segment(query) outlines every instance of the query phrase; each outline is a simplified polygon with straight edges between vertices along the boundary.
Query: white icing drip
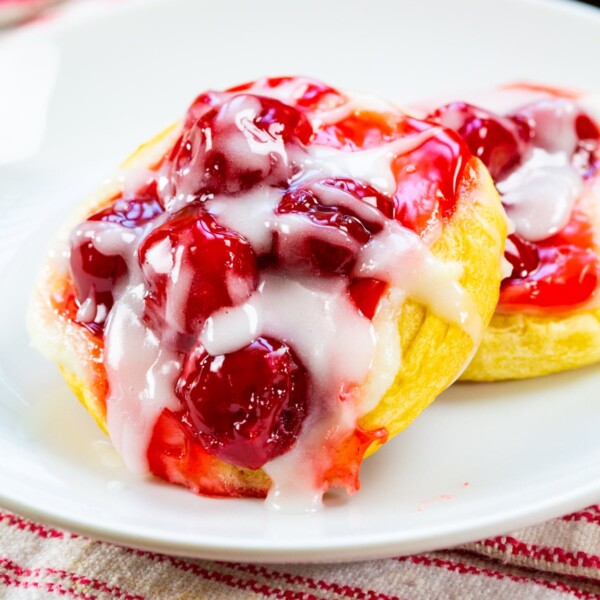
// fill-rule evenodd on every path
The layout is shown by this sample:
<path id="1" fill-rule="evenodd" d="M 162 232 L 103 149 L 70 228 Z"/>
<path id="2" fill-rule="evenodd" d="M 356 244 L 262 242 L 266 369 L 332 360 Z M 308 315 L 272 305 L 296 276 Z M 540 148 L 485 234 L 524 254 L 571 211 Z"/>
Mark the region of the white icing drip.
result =
<path id="1" fill-rule="evenodd" d="M 373 362 L 378 368 L 370 371 L 368 377 L 362 386 L 358 400 L 357 413 L 359 417 L 366 414 L 375 408 L 387 391 L 392 385 L 401 366 L 402 358 L 400 333 L 398 329 L 398 319 L 407 294 L 403 290 L 391 287 L 380 302 L 378 311 L 373 321 L 373 326 L 377 334 Z"/>
<path id="2" fill-rule="evenodd" d="M 431 138 L 440 133 L 441 128 L 433 127 L 418 134 L 401 138 L 392 142 L 371 149 L 355 151 L 344 151 L 324 146 L 310 146 L 308 153 L 308 157 L 304 159 L 303 166 L 309 174 L 317 172 L 324 176 L 353 178 L 368 183 L 381 192 L 385 194 L 391 195 L 395 192 L 397 184 L 392 170 L 392 162 L 399 156 L 410 152 L 418 148 Z"/>
<path id="3" fill-rule="evenodd" d="M 267 173 L 271 165 L 271 156 L 274 155 L 279 157 L 283 164 L 287 164 L 288 159 L 283 138 L 280 134 L 284 126 L 280 123 L 271 123 L 268 131 L 258 128 L 254 122 L 261 110 L 259 100 L 245 97 L 237 99 L 233 98 L 227 106 L 228 110 L 224 111 L 219 115 L 225 124 L 232 121 L 244 137 L 234 136 L 227 136 L 224 151 L 227 156 L 234 157 L 235 161 L 240 168 L 250 171 L 254 170 Z M 241 143 L 243 138 L 247 146 Z"/>
<path id="4" fill-rule="evenodd" d="M 382 212 L 376 208 L 377 199 L 374 197 L 365 197 L 358 201 L 353 196 L 338 188 L 318 182 L 311 187 L 315 192 L 319 200 L 320 204 L 331 206 L 337 206 L 349 209 L 353 213 L 366 222 L 383 224 L 385 218 Z"/>
<path id="5" fill-rule="evenodd" d="M 168 274 L 173 267 L 173 256 L 172 256 L 170 240 L 166 238 L 148 249 L 145 255 L 145 262 L 158 274 Z"/>
<path id="6" fill-rule="evenodd" d="M 267 271 L 253 296 L 243 305 L 218 311 L 209 318 L 201 335 L 201 341 L 209 353 L 217 355 L 238 350 L 260 335 L 269 336 L 282 341 L 294 349 L 312 377 L 310 396 L 313 410 L 292 450 L 266 464 L 264 469 L 274 481 L 267 502 L 269 507 L 294 512 L 312 511 L 320 506 L 322 493 L 319 483 L 315 481 L 314 463 L 320 461 L 324 440 L 342 440 L 354 430 L 359 413 L 353 401 L 341 398 L 344 388 L 366 380 L 376 351 L 377 337 L 370 321 L 358 313 L 346 292 L 346 282 L 340 278 L 289 278 Z"/>
<path id="7" fill-rule="evenodd" d="M 576 134 L 575 121 L 580 109 L 573 101 L 561 98 L 554 98 L 546 100 L 542 100 L 529 107 L 524 108 L 521 113 L 527 116 L 531 116 L 535 121 L 535 133 L 533 141 L 534 145 L 545 150 L 550 153 L 564 153 L 570 157 L 576 149 L 578 139 Z"/>
<path id="8" fill-rule="evenodd" d="M 372 239 L 359 253 L 354 273 L 357 277 L 370 277 L 390 282 L 393 286 L 405 291 L 407 295 L 431 309 L 435 314 L 448 321 L 459 324 L 477 343 L 481 334 L 482 322 L 470 296 L 457 281 L 459 274 L 448 268 L 448 264 L 436 259 L 416 234 L 395 222 L 389 221 L 385 224 L 383 231 Z"/>
<path id="9" fill-rule="evenodd" d="M 114 291 L 115 302 L 107 318 L 104 332 L 105 344 L 104 361 L 109 387 L 107 402 L 107 424 L 111 439 L 131 471 L 140 474 L 148 471 L 146 452 L 156 420 L 164 408 L 176 409 L 180 404 L 174 393 L 174 385 L 181 367 L 173 352 L 168 349 L 142 320 L 145 292 L 137 256 L 137 247 L 143 234 L 142 229 L 128 229 L 114 223 L 101 221 L 84 221 L 74 231 L 71 238 L 75 244 L 82 238 L 89 239 L 102 254 L 123 256 L 128 268 L 127 279 L 118 283 Z M 92 306 L 85 300 L 80 309 L 86 321 L 104 319 L 104 315 L 92 314 Z"/>
<path id="10" fill-rule="evenodd" d="M 535 123 L 531 152 L 520 166 L 504 179 L 495 183 L 503 197 L 502 201 L 517 234 L 529 241 L 540 241 L 554 235 L 569 223 L 572 212 L 583 189 L 583 181 L 572 158 L 577 146 L 576 119 L 582 107 L 593 115 L 600 115 L 600 101 L 593 96 L 583 97 L 575 101 L 569 98 L 559 97 L 547 91 L 532 89 L 524 85 L 463 94 L 460 99 L 495 113 L 504 115 L 517 113 Z M 455 130 L 463 123 L 464 115 L 458 109 L 454 114 L 451 110 L 444 114 L 445 125 L 452 127 L 456 121 Z M 428 103 L 421 105 L 416 111 L 422 115 L 428 113 L 435 107 L 448 102 L 447 98 L 435 105 Z"/>
<path id="11" fill-rule="evenodd" d="M 108 256 L 119 255 L 127 256 L 131 254 L 133 245 L 137 238 L 135 231 L 118 226 L 113 223 L 101 221 L 83 221 L 70 234 L 70 247 L 76 247 L 88 241 L 100 252 Z M 95 294 L 91 293 L 81 304 L 77 313 L 77 318 L 80 322 L 89 323 L 93 322 L 102 323 L 106 318 L 106 307 L 97 305 Z"/>
<path id="12" fill-rule="evenodd" d="M 239 197 L 234 198 L 223 196 L 218 196 L 206 203 L 207 210 L 215 216 L 220 224 L 242 234 L 252 245 L 255 251 L 260 254 L 268 252 L 271 248 L 272 240 L 272 231 L 274 227 L 274 212 L 281 199 L 281 190 L 267 186 L 258 186 Z"/>
<path id="13" fill-rule="evenodd" d="M 397 317 L 407 296 L 417 299 L 444 318 L 461 324 L 475 339 L 479 336 L 477 314 L 457 280 L 461 274 L 438 261 L 416 235 L 385 219 L 375 207 L 340 190 L 317 184 L 319 179 L 338 176 L 360 180 L 390 195 L 397 187 L 390 163 L 399 155 L 414 150 L 440 131 L 437 127 L 375 149 L 351 152 L 313 146 L 306 152 L 296 147 L 287 154 L 276 131 L 257 131 L 253 124 L 252 102 L 246 99 L 244 105 L 221 113 L 219 127 L 233 127 L 237 132 L 224 141 L 242 168 L 271 169 L 274 155 L 282 166 L 294 163 L 305 170 L 295 181 L 313 187 L 321 204 L 344 206 L 364 220 L 384 227 L 362 250 L 354 239 L 333 228 L 326 228 L 296 214 L 279 214 L 275 212 L 284 190 L 260 186 L 234 197 L 220 196 L 207 199 L 204 206 L 222 225 L 244 234 L 259 255 L 271 249 L 273 234 L 299 239 L 308 235 L 349 248 L 358 254 L 355 275 L 381 279 L 391 284 L 372 323 L 357 311 L 347 291 L 346 278 L 318 277 L 289 273 L 284 277 L 273 270 L 262 271 L 259 286 L 246 302 L 216 312 L 206 321 L 199 338 L 209 353 L 217 356 L 240 349 L 262 334 L 291 345 L 310 374 L 311 411 L 293 448 L 263 467 L 273 481 L 267 503 L 271 508 L 289 510 L 312 510 L 320 506 L 322 490 L 315 478 L 315 461 L 329 460 L 322 452 L 324 441 L 335 445 L 353 432 L 358 418 L 373 409 L 392 384 L 401 362 Z M 143 323 L 144 289 L 135 251 L 144 232 L 124 229 L 112 224 L 87 222 L 79 234 L 88 236 L 102 253 L 123 255 L 129 267 L 129 278 L 114 289 L 115 302 L 105 327 L 105 362 L 110 391 L 107 401 L 109 432 L 129 467 L 139 472 L 147 470 L 146 452 L 153 428 L 163 409 L 180 406 L 173 389 L 181 367 L 174 353 Z M 144 267 L 167 277 L 165 336 L 183 328 L 182 315 L 193 274 L 182 261 L 182 248 L 172 248 L 167 239 L 148 250 Z M 201 174 L 184 172 L 177 198 L 169 197 L 169 186 L 163 174 L 157 177 L 169 213 L 189 202 Z M 227 287 L 233 299 L 247 298 L 248 289 L 235 277 L 227 278 Z M 322 120 L 333 119 L 336 109 L 319 111 Z M 194 144 L 195 153 L 211 147 L 213 140 L 208 136 L 203 147 Z M 343 110 L 360 110 L 357 100 L 351 100 Z M 202 164 L 201 157 L 195 156 L 189 164 Z M 379 368 L 370 370 L 375 361 Z"/>
<path id="14" fill-rule="evenodd" d="M 155 172 L 148 168 L 140 167 L 130 167 L 128 168 L 122 168 L 117 172 L 116 181 L 120 184 L 124 198 L 133 197 L 143 186 L 152 182 L 155 177 Z"/>
<path id="15" fill-rule="evenodd" d="M 236 351 L 246 346 L 259 336 L 263 327 L 264 313 L 259 302 L 249 301 L 241 305 L 234 307 L 228 307 L 220 309 L 207 319 L 200 334 L 200 341 L 209 354 L 215 356 Z"/>
<path id="16" fill-rule="evenodd" d="M 97 306 L 96 301 L 94 296 L 88 296 L 82 303 L 77 312 L 77 320 L 83 323 L 89 323 L 93 322 L 96 318 L 97 314 Z"/>
<path id="17" fill-rule="evenodd" d="M 280 239 L 280 244 L 285 249 L 280 249 L 280 254 L 287 260 L 293 261 L 295 257 L 302 256 L 306 238 L 318 239 L 336 246 L 340 246 L 355 252 L 360 248 L 360 244 L 344 230 L 336 227 L 323 226 L 297 213 L 278 215 L 276 226 Z"/>
<path id="18" fill-rule="evenodd" d="M 180 404 L 174 392 L 175 383 L 182 366 L 174 355 L 142 321 L 144 289 L 142 284 L 129 284 L 114 305 L 108 317 L 105 332 L 105 355 L 104 360 L 109 386 L 107 402 L 107 423 L 111 439 L 130 470 L 141 475 L 148 471 L 147 450 L 156 420 L 165 408 L 176 410 Z"/>
<path id="19" fill-rule="evenodd" d="M 309 417 L 295 446 L 288 452 L 267 463 L 263 468 L 273 482 L 266 500 L 266 507 L 271 510 L 289 513 L 302 513 L 318 511 L 322 506 L 323 490 L 315 479 L 315 474 L 322 459 L 323 445 L 325 441 L 334 444 L 343 440 L 354 431 L 357 417 L 355 408 L 350 401 L 339 401 L 328 414 L 314 414 Z"/>
<path id="20" fill-rule="evenodd" d="M 503 196 L 502 200 L 508 216 L 513 223 L 517 234 L 530 241 L 537 241 L 545 239 L 558 232 L 569 223 L 574 206 L 582 188 L 582 178 L 570 164 L 570 156 L 562 152 L 550 153 L 538 148 L 534 148 L 531 157 L 508 177 L 497 183 L 497 188 Z"/>
<path id="21" fill-rule="evenodd" d="M 266 270 L 259 286 L 251 298 L 245 304 L 219 310 L 211 316 L 201 334 L 201 340 L 210 354 L 219 354 L 232 352 L 241 348 L 260 335 L 272 336 L 291 346 L 298 354 L 320 389 L 340 386 L 345 382 L 360 383 L 368 372 L 375 340 L 370 321 L 357 312 L 346 291 L 346 282 L 340 278 L 299 277 L 295 278 L 285 277 Z"/>

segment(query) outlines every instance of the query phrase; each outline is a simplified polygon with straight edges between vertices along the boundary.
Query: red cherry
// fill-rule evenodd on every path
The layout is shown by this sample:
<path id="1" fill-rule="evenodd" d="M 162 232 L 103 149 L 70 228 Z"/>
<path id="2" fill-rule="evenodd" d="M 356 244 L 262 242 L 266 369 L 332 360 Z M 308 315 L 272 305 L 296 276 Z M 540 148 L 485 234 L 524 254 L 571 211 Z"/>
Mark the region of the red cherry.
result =
<path id="1" fill-rule="evenodd" d="M 88 298 L 93 298 L 97 307 L 103 306 L 107 314 L 114 304 L 113 296 L 113 290 L 116 283 L 128 270 L 124 259 L 118 255 L 107 256 L 98 251 L 90 240 L 87 240 L 72 247 L 70 254 L 70 268 L 77 295 L 77 299 L 80 304 Z"/>
<path id="2" fill-rule="evenodd" d="M 188 355 L 176 388 L 177 396 L 187 404 L 191 423 L 199 439 L 209 453 L 229 463 L 252 469 L 261 468 L 264 464 L 288 451 L 295 444 L 309 409 L 307 372 L 291 348 L 279 341 L 261 337 L 242 349 L 226 355 L 210 356 L 199 346 Z"/>
<path id="3" fill-rule="evenodd" d="M 509 279 L 522 279 L 527 277 L 537 269 L 540 263 L 539 253 L 536 245 L 525 240 L 516 234 L 509 235 L 505 251 L 505 257 L 512 266 L 512 271 Z"/>
<path id="4" fill-rule="evenodd" d="M 353 278 L 350 282 L 348 290 L 355 305 L 364 316 L 371 320 L 373 319 L 377 311 L 381 298 L 389 285 L 386 282 L 371 278 Z"/>
<path id="5" fill-rule="evenodd" d="M 165 408 L 155 423 L 147 453 L 150 471 L 155 475 L 173 483 L 186 486 L 196 493 L 211 496 L 246 497 L 252 496 L 262 498 L 266 496 L 267 490 L 247 485 L 243 479 L 239 480 L 227 476 L 227 472 L 219 460 L 207 452 L 192 430 L 187 409 L 175 413 Z"/>
<path id="6" fill-rule="evenodd" d="M 334 188 L 348 195 L 350 200 L 368 203 L 372 205 L 377 203 L 382 195 L 370 186 L 348 179 L 326 179 L 308 188 L 298 188 L 288 191 L 283 197 L 277 209 L 278 214 L 296 214 L 311 223 L 316 233 L 312 234 L 302 228 L 296 229 L 290 228 L 289 232 L 280 231 L 275 235 L 274 250 L 279 263 L 286 267 L 304 271 L 342 275 L 350 273 L 355 263 L 357 246 L 363 246 L 370 240 L 373 234 L 381 230 L 381 224 L 372 220 L 364 219 L 347 205 L 325 203 L 322 199 L 327 193 L 327 188 Z M 340 239 L 340 244 L 332 240 L 332 234 L 336 234 L 336 238 Z"/>
<path id="7" fill-rule="evenodd" d="M 539 247 L 540 264 L 537 269 L 524 278 L 515 280 L 507 279 L 502 282 L 499 305 L 500 310 L 521 310 L 532 306 L 561 311 L 567 308 L 572 308 L 587 301 L 596 290 L 599 282 L 600 265 L 594 250 L 578 248 L 573 246 L 561 246 L 557 247 Z"/>
<path id="8" fill-rule="evenodd" d="M 106 255 L 100 252 L 88 238 L 81 243 L 76 243 L 71 247 L 70 258 L 70 267 L 79 303 L 93 296 L 97 306 L 103 306 L 106 314 L 113 306 L 113 290 L 116 283 L 127 271 L 125 260 L 120 255 Z M 114 223 L 128 229 L 140 227 L 148 223 L 164 211 L 156 196 L 156 187 L 151 185 L 130 200 L 118 199 L 110 206 L 90 216 L 88 221 L 100 221 Z"/>
<path id="9" fill-rule="evenodd" d="M 600 130 L 598 125 L 586 113 L 580 113 L 575 120 L 575 128 L 578 141 L 576 149 L 574 154 L 573 161 L 580 169 L 584 178 L 590 177 L 597 172 L 600 166 Z"/>
<path id="10" fill-rule="evenodd" d="M 175 196 L 180 193 L 200 197 L 209 194 L 234 194 L 258 184 L 284 185 L 295 172 L 296 167 L 287 155 L 291 146 L 302 147 L 308 143 L 312 135 L 312 128 L 307 118 L 298 110 L 277 100 L 248 94 L 238 94 L 205 112 L 193 123 L 187 122 L 182 135 L 172 150 L 169 160 L 171 185 L 166 191 L 167 195 Z M 190 115 L 197 113 L 198 109 L 191 109 Z"/>
<path id="11" fill-rule="evenodd" d="M 188 109 L 186 115 L 184 126 L 185 130 L 190 127 L 214 107 L 222 103 L 228 99 L 229 95 L 225 92 L 211 91 L 207 91 L 196 97 Z"/>
<path id="12" fill-rule="evenodd" d="M 522 160 L 532 133 L 530 124 L 528 120 L 517 115 L 513 117 L 503 117 L 463 102 L 453 102 L 438 109 L 426 118 L 435 121 L 454 130 L 464 139 L 473 155 L 481 159 L 486 166 L 495 181 L 502 179 L 508 175 L 510 171 L 520 164 Z"/>
<path id="13" fill-rule="evenodd" d="M 206 319 L 217 309 L 241 303 L 247 299 L 256 287 L 258 277 L 255 254 L 250 244 L 242 236 L 219 225 L 214 218 L 197 205 L 191 205 L 177 212 L 173 218 L 153 230 L 140 244 L 138 255 L 148 290 L 146 301 L 147 309 L 157 317 L 166 319 L 176 330 L 194 335 L 198 333 Z"/>

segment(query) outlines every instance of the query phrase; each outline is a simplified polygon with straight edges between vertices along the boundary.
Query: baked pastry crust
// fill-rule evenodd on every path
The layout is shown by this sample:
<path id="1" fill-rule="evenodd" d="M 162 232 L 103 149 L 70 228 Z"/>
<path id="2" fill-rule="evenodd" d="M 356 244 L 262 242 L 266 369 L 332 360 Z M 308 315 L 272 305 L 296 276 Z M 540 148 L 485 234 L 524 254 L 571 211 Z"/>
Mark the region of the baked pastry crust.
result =
<path id="1" fill-rule="evenodd" d="M 464 381 L 490 381 L 536 377 L 591 365 L 600 361 L 600 307 L 577 310 L 567 314 L 538 315 L 525 313 L 511 314 L 494 314 L 484 334 L 479 349 L 461 377 Z"/>
<path id="2" fill-rule="evenodd" d="M 590 301 L 585 305 L 566 312 L 533 313 L 525 311 L 517 313 L 506 313 L 496 312 L 484 333 L 480 347 L 461 377 L 464 381 L 489 381 L 531 378 L 587 366 L 600 362 L 600 293 L 597 289 Z M 585 184 L 581 197 L 577 201 L 578 210 L 584 213 L 595 231 L 595 253 L 600 256 L 600 173 L 596 172 Z M 580 94 L 571 94 L 562 90 L 554 90 L 544 87 L 534 88 L 544 93 L 577 100 Z M 531 89 L 528 85 L 516 85 L 516 89 Z"/>
<path id="3" fill-rule="evenodd" d="M 600 307 L 590 307 L 563 314 L 538 315 L 525 313 L 505 314 L 496 313 L 484 333 L 480 348 L 460 379 L 475 381 L 487 381 L 530 378 L 587 366 L 600 361 Z M 596 174 L 595 181 L 587 188 L 585 197 L 580 200 L 579 206 L 584 208 L 589 220 L 595 224 L 596 231 L 600 231 L 600 178 Z M 598 291 L 591 301 L 597 303 Z M 600 254 L 600 245 L 596 245 L 596 252 Z"/>
<path id="4" fill-rule="evenodd" d="M 390 315 L 396 320 L 402 347 L 402 362 L 393 384 L 375 408 L 361 418 L 358 425 L 367 431 L 385 428 L 391 437 L 404 429 L 440 393 L 454 381 L 475 349 L 477 341 L 459 325 L 445 321 L 414 300 L 402 303 L 400 314 Z M 478 159 L 470 158 L 459 185 L 457 208 L 444 227 L 442 234 L 431 249 L 434 256 L 459 266 L 461 273 L 459 282 L 471 297 L 484 325 L 489 322 L 497 302 L 507 224 L 499 199 L 488 172 Z M 103 348 L 98 338 L 57 310 L 56 298 L 61 298 L 69 284 L 69 275 L 62 261 L 53 256 L 43 267 L 29 314 L 28 323 L 33 344 L 58 365 L 69 386 L 102 428 L 106 431 L 106 375 L 102 360 Z M 196 455 L 192 449 L 159 475 L 203 494 L 264 497 L 270 485 L 270 479 L 262 469 L 252 470 L 231 465 L 216 458 Z M 124 170 L 151 168 L 166 154 L 178 137 L 182 125 L 176 124 L 141 146 L 122 166 Z M 58 255 L 66 247 L 69 231 L 86 217 L 107 206 L 123 189 L 118 179 L 107 184 L 85 201 L 68 222 L 56 245 Z M 346 456 L 365 450 L 345 446 L 337 450 Z M 381 443 L 374 440 L 365 454 L 372 454 Z M 336 485 L 336 475 L 332 472 L 329 483 Z M 177 436 L 177 429 L 172 429 L 164 435 Z M 383 360 L 375 369 L 386 367 Z M 386 319 L 391 316 L 381 311 Z"/>

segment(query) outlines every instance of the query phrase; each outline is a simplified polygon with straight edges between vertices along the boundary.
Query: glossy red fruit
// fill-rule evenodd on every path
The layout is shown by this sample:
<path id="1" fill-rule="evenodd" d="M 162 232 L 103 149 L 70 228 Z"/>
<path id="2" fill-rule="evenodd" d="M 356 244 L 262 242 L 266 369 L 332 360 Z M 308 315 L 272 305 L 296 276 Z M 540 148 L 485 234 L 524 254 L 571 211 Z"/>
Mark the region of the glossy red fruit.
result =
<path id="1" fill-rule="evenodd" d="M 456 207 L 458 185 L 461 180 L 464 168 L 471 155 L 468 148 L 458 134 L 448 129 L 438 132 L 412 151 L 403 153 L 394 160 L 391 166 L 397 185 L 393 198 L 383 197 L 377 200 L 377 206 L 388 218 L 398 220 L 402 225 L 419 233 L 451 217 Z M 377 148 L 411 135 L 418 135 L 432 129 L 433 124 L 396 114 L 391 118 L 387 113 L 366 112 L 354 114 L 335 123 L 326 125 L 316 133 L 314 143 L 350 152 Z"/>
<path id="2" fill-rule="evenodd" d="M 237 94 L 204 112 L 204 105 L 201 100 L 189 114 L 202 114 L 194 123 L 187 122 L 182 135 L 176 144 L 169 158 L 171 184 L 166 194 L 173 196 L 182 195 L 201 197 L 212 194 L 234 194 L 262 183 L 273 185 L 285 185 L 295 173 L 295 164 L 288 154 L 291 147 L 302 147 L 309 142 L 313 132 L 309 121 L 302 112 L 277 100 L 248 94 Z M 215 99 L 211 97 L 206 100 L 209 104 Z"/>
<path id="3" fill-rule="evenodd" d="M 587 301 L 598 288 L 600 268 L 597 256 L 593 250 L 579 248 L 572 246 L 561 246 L 557 247 L 538 247 L 540 259 L 539 267 L 523 279 L 511 280 L 504 280 L 500 290 L 499 311 L 513 311 L 526 310 L 532 307 L 559 311 L 568 310 Z"/>
<path id="4" fill-rule="evenodd" d="M 252 469 L 261 468 L 264 464 L 288 451 L 295 444 L 309 409 L 307 373 L 301 362 L 290 347 L 273 339 L 261 337 L 242 349 L 226 355 L 210 356 L 199 346 L 188 355 L 175 392 L 187 406 L 191 423 L 197 436 L 209 454 L 235 465 Z"/>
<path id="5" fill-rule="evenodd" d="M 509 235 L 505 250 L 505 257 L 512 266 L 512 271 L 508 279 L 522 279 L 527 277 L 537 269 L 540 263 L 539 253 L 536 245 L 522 238 L 516 234 Z"/>
<path id="6" fill-rule="evenodd" d="M 600 167 L 600 130 L 598 124 L 591 119 L 586 113 L 580 113 L 575 120 L 575 128 L 578 141 L 576 149 L 574 154 L 573 161 L 580 169 L 584 178 L 590 177 L 596 173 Z"/>
<path id="7" fill-rule="evenodd" d="M 393 212 L 388 215 L 396 219 L 404 226 L 418 233 L 437 227 L 439 223 L 448 221 L 454 213 L 458 199 L 458 187 L 463 175 L 465 166 L 470 158 L 470 152 L 466 145 L 454 131 L 442 130 L 412 151 L 400 156 L 394 161 L 392 166 L 397 182 L 397 188 L 393 198 Z M 408 118 L 409 126 L 416 132 L 424 132 L 429 125 Z"/>
<path id="8" fill-rule="evenodd" d="M 255 254 L 250 244 L 240 235 L 219 225 L 214 218 L 198 205 L 191 205 L 177 212 L 173 217 L 152 231 L 140 244 L 138 256 L 148 290 L 146 300 L 147 309 L 160 319 L 164 319 L 177 331 L 195 335 L 200 331 L 205 320 L 216 310 L 244 302 L 255 289 L 258 277 Z"/>
<path id="9" fill-rule="evenodd" d="M 221 462 L 214 456 L 208 453 L 193 431 L 189 423 L 189 415 L 186 409 L 175 413 L 165 408 L 154 426 L 147 453 L 149 468 L 153 474 L 173 483 L 185 486 L 197 493 L 210 496 L 225 497 L 253 497 L 264 498 L 269 490 L 260 487 L 247 485 L 244 480 L 228 477 Z"/>
<path id="10" fill-rule="evenodd" d="M 379 303 L 388 286 L 387 282 L 371 278 L 355 278 L 350 281 L 348 291 L 355 305 L 362 314 L 369 319 L 372 320 L 376 314 Z"/>
<path id="11" fill-rule="evenodd" d="M 274 241 L 274 250 L 279 264 L 287 268 L 312 273 L 346 275 L 350 273 L 355 263 L 357 250 L 369 242 L 373 234 L 379 232 L 382 227 L 381 222 L 376 219 L 368 219 L 360 215 L 360 203 L 376 205 L 381 194 L 368 185 L 349 179 L 325 179 L 311 186 L 289 190 L 283 197 L 277 208 L 277 213 L 281 215 L 295 215 L 306 221 L 306 225 L 286 228 L 276 233 Z M 340 194 L 333 195 L 331 203 L 325 201 L 329 190 L 337 190 L 347 197 L 348 203 L 341 203 Z M 352 202 L 358 204 L 353 209 Z"/>
<path id="12" fill-rule="evenodd" d="M 81 243 L 76 243 L 71 247 L 70 258 L 70 268 L 77 294 L 77 298 L 80 303 L 89 297 L 93 296 L 98 307 L 103 306 L 106 314 L 113 305 L 113 290 L 116 283 L 127 271 L 125 260 L 120 255 L 106 255 L 100 252 L 88 238 Z M 144 226 L 162 213 L 163 209 L 156 196 L 156 189 L 152 186 L 142 190 L 134 199 L 118 199 L 110 206 L 90 216 L 88 220 L 114 223 L 125 228 L 131 229 Z"/>
<path id="13" fill-rule="evenodd" d="M 495 181 L 501 180 L 520 164 L 527 150 L 527 146 L 532 134 L 531 127 L 528 120 L 517 115 L 513 117 L 506 117 L 494 114 L 478 107 L 462 102 L 454 102 L 441 107 L 431 114 L 427 118 L 454 130 L 464 139 L 473 155 L 478 157 L 486 166 Z"/>
<path id="14" fill-rule="evenodd" d="M 188 109 L 184 123 L 184 129 L 189 128 L 214 107 L 226 101 L 230 97 L 226 92 L 212 91 L 207 91 L 197 96 Z"/>

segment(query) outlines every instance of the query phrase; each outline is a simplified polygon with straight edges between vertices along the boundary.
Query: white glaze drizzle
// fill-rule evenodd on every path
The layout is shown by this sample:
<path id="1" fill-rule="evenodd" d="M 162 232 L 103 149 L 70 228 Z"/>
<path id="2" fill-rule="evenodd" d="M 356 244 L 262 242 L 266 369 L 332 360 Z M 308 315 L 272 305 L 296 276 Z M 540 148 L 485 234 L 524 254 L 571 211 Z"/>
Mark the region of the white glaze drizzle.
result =
<path id="1" fill-rule="evenodd" d="M 570 156 L 562 152 L 550 153 L 535 147 L 530 157 L 517 169 L 506 178 L 496 183 L 498 190 L 502 195 L 502 200 L 508 216 L 513 223 L 517 234 L 526 240 L 533 241 L 543 240 L 558 232 L 569 223 L 573 209 L 583 187 L 583 181 L 580 175 L 570 163 Z"/>
<path id="2" fill-rule="evenodd" d="M 322 176 L 354 178 L 369 184 L 382 193 L 392 195 L 396 189 L 396 182 L 392 168 L 393 160 L 399 156 L 410 152 L 421 146 L 427 141 L 441 132 L 441 127 L 433 127 L 420 133 L 404 137 L 386 144 L 370 149 L 351 152 L 335 149 L 325 146 L 314 145 L 309 148 L 308 157 L 304 159 L 303 164 L 306 176 L 311 177 L 314 172 L 318 172 Z"/>
<path id="3" fill-rule="evenodd" d="M 127 262 L 128 272 L 126 279 L 117 283 L 114 293 L 115 302 L 106 320 L 104 336 L 105 342 L 104 361 L 109 387 L 107 402 L 107 425 L 112 441 L 131 471 L 140 474 L 148 473 L 148 465 L 146 453 L 155 423 L 164 408 L 177 409 L 180 404 L 174 393 L 175 383 L 181 369 L 181 365 L 175 354 L 162 342 L 143 321 L 145 290 L 137 257 L 137 247 L 144 234 L 144 229 L 127 229 L 113 223 L 101 221 L 84 221 L 74 231 L 71 239 L 78 240 L 83 239 L 90 240 L 99 251 L 106 255 L 119 255 Z M 80 307 L 82 321 L 98 320 L 98 315 L 92 314 L 91 303 L 86 306 L 87 299 Z"/>
<path id="4" fill-rule="evenodd" d="M 571 159 L 577 143 L 575 120 L 581 107 L 593 115 L 600 115 L 600 110 L 593 100 L 593 96 L 583 97 L 578 101 L 560 97 L 540 89 L 532 89 L 526 86 L 510 86 L 483 92 L 471 92 L 461 97 L 466 101 L 501 115 L 517 113 L 534 120 L 536 125 L 532 151 L 520 166 L 503 179 L 495 182 L 509 218 L 514 223 L 514 231 L 524 239 L 534 242 L 546 239 L 559 231 L 569 223 L 574 208 L 583 190 L 583 180 Z M 422 117 L 434 108 L 432 104 L 427 103 L 414 110 Z M 462 114 L 456 110 L 456 130 L 462 122 Z M 444 119 L 453 119 L 452 112 L 447 112 Z M 452 121 L 445 120 L 446 124 L 452 128 Z M 449 101 L 445 99 L 441 104 Z"/>
<path id="5" fill-rule="evenodd" d="M 228 150 L 251 169 L 266 170 L 274 152 L 280 165 L 298 164 L 304 170 L 296 182 L 317 190 L 319 203 L 345 206 L 368 222 L 381 224 L 381 229 L 363 249 L 345 233 L 323 227 L 296 214 L 278 214 L 275 210 L 284 191 L 262 185 L 234 197 L 220 196 L 206 199 L 204 206 L 220 223 L 243 234 L 258 253 L 269 251 L 274 233 L 300 239 L 307 235 L 349 247 L 358 254 L 354 276 L 375 277 L 391 285 L 372 323 L 357 311 L 347 292 L 347 280 L 336 277 L 316 277 L 268 270 L 261 272 L 259 285 L 250 298 L 236 306 L 219 310 L 206 320 L 199 339 L 209 353 L 217 356 L 240 349 L 260 335 L 271 336 L 292 346 L 310 373 L 311 412 L 293 449 L 263 466 L 273 482 L 267 504 L 274 509 L 312 510 L 320 505 L 322 490 L 316 481 L 314 464 L 325 439 L 333 443 L 344 440 L 355 429 L 358 418 L 373 409 L 393 382 L 401 362 L 397 317 L 407 296 L 417 299 L 443 318 L 461 325 L 477 341 L 482 326 L 468 296 L 457 282 L 461 273 L 435 258 L 421 239 L 396 223 L 389 223 L 375 207 L 340 190 L 317 183 L 325 177 L 347 177 L 368 183 L 383 193 L 393 194 L 395 182 L 390 163 L 399 155 L 412 151 L 440 132 L 438 127 L 370 150 L 352 152 L 312 146 L 306 151 L 295 147 L 290 151 L 277 141 L 278 135 L 266 136 L 250 127 L 255 106 L 250 102 L 222 116 L 226 125 L 235 124 L 242 135 L 232 136 Z M 130 274 L 114 291 L 115 302 L 105 327 L 105 363 L 110 390 L 108 401 L 108 426 L 113 440 L 129 467 L 139 472 L 147 470 L 146 452 L 155 422 L 163 409 L 179 407 L 173 388 L 181 367 L 176 357 L 142 321 L 144 288 L 135 250 L 145 232 L 124 229 L 114 224 L 85 222 L 77 235 L 92 235 L 93 242 L 103 253 L 124 255 Z M 168 275 L 166 321 L 173 330 L 181 330 L 182 309 L 192 275 L 169 243 L 159 243 L 148 251 L 144 268 Z M 186 173 L 181 188 L 174 193 L 162 173 L 157 176 L 168 212 L 174 212 L 190 201 L 198 174 Z M 235 280 L 226 282 L 233 297 L 246 298 L 247 294 Z M 91 316 L 92 306 L 81 307 L 83 316 Z M 371 370 L 375 360 L 382 368 Z"/>
<path id="6" fill-rule="evenodd" d="M 481 319 L 472 299 L 458 282 L 461 272 L 436 258 L 422 241 L 418 235 L 393 221 L 386 221 L 383 231 L 371 239 L 359 253 L 354 273 L 358 277 L 369 277 L 389 282 L 393 286 L 404 291 L 408 296 L 425 305 L 435 314 L 448 321 L 459 325 L 478 343 L 482 328 Z"/>

